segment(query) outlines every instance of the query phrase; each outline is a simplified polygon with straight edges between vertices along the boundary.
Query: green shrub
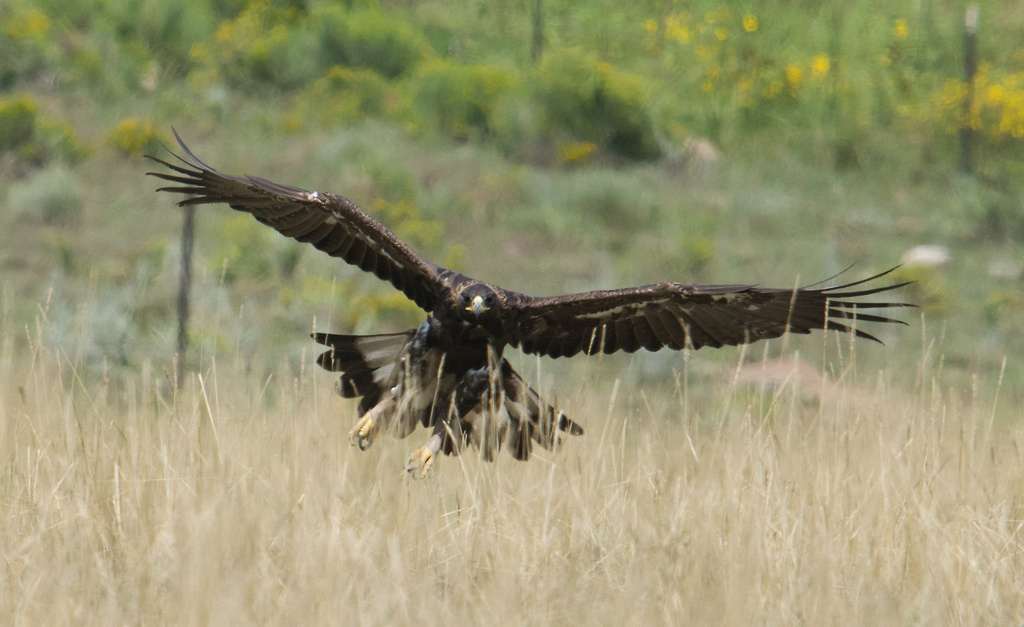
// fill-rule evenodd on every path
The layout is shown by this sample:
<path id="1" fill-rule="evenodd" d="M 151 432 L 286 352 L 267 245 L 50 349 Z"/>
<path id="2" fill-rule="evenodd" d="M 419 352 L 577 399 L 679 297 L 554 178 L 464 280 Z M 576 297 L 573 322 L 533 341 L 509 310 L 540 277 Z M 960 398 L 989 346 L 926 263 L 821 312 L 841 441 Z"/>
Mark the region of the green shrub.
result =
<path id="1" fill-rule="evenodd" d="M 908 296 L 906 302 L 915 303 L 925 314 L 942 316 L 949 314 L 951 308 L 952 294 L 946 275 L 939 267 L 920 265 L 904 265 L 896 270 L 892 275 L 893 281 L 911 283 L 904 288 Z"/>
<path id="2" fill-rule="evenodd" d="M 78 254 L 73 248 L 66 231 L 56 228 L 48 227 L 38 229 L 34 235 L 34 247 L 38 250 L 44 252 L 46 257 L 49 257 L 48 263 L 53 263 L 65 276 L 76 276 L 82 268 L 81 259 L 82 255 Z"/>
<path id="3" fill-rule="evenodd" d="M 371 68 L 387 78 L 394 78 L 409 74 L 422 61 L 429 57 L 431 50 L 421 32 L 407 22 L 377 10 L 359 10 L 347 12 L 336 6 L 328 6 L 314 10 L 310 16 L 311 25 L 318 36 L 321 54 L 325 55 L 326 65 L 339 64 L 356 67 Z"/>
<path id="4" fill-rule="evenodd" d="M 221 221 L 217 239 L 218 247 L 209 257 L 211 274 L 222 277 L 225 284 L 229 285 L 243 280 L 260 282 L 270 279 L 274 274 L 274 267 L 269 254 L 272 248 L 273 232 L 249 217 L 235 214 Z"/>
<path id="5" fill-rule="evenodd" d="M 574 176 L 569 195 L 565 200 L 566 205 L 572 213 L 585 217 L 587 221 L 600 226 L 599 232 L 623 236 L 639 231 L 648 230 L 655 220 L 657 204 L 655 198 L 643 184 L 628 175 L 622 175 L 604 170 L 584 170 Z"/>
<path id="6" fill-rule="evenodd" d="M 415 176 L 408 170 L 393 161 L 374 157 L 363 162 L 362 166 L 372 182 L 371 194 L 384 204 L 392 203 L 396 204 L 409 203 L 415 206 L 419 185 Z M 400 211 L 388 219 L 400 220 L 409 217 L 418 217 L 418 209 L 411 213 Z"/>
<path id="7" fill-rule="evenodd" d="M 576 140 L 592 142 L 621 156 L 636 160 L 652 159 L 661 155 L 648 107 L 648 89 L 640 77 L 615 70 L 609 63 L 597 61 L 596 56 L 573 50 L 563 50 L 546 55 L 535 74 L 535 98 L 541 109 L 547 131 L 553 135 L 567 134 Z"/>
<path id="8" fill-rule="evenodd" d="M 197 42 L 206 40 L 213 34 L 214 24 L 227 15 L 217 12 L 216 3 L 194 2 L 187 0 L 104 0 L 102 11 L 96 11 L 94 18 L 102 29 L 115 34 L 120 41 L 136 41 L 163 59 L 172 60 L 177 66 L 187 61 L 191 47 Z"/>
<path id="9" fill-rule="evenodd" d="M 78 138 L 69 122 L 60 119 L 43 116 L 38 113 L 38 106 L 31 96 L 23 94 L 12 98 L 0 98 L 0 153 L 9 152 L 14 153 L 19 160 L 27 163 L 42 164 L 54 158 L 72 164 L 82 161 L 90 152 L 89 147 Z"/>
<path id="10" fill-rule="evenodd" d="M 11 90 L 20 81 L 30 81 L 49 71 L 60 50 L 54 36 L 52 20 L 44 11 L 37 7 L 20 5 L 8 8 L 6 3 L 0 7 L 0 68 L 0 90 Z"/>
<path id="11" fill-rule="evenodd" d="M 21 95 L 11 99 L 0 99 L 0 151 L 15 151 L 30 143 L 34 136 L 37 117 L 37 106 L 33 99 L 26 95 Z"/>
<path id="12" fill-rule="evenodd" d="M 451 137 L 464 138 L 474 132 L 487 134 L 494 125 L 494 119 L 503 101 L 518 85 L 517 77 L 509 71 L 496 66 L 476 65 L 466 65 L 450 60 L 434 60 L 421 67 L 416 78 L 417 99 L 421 109 L 434 116 L 440 129 Z"/>
<path id="13" fill-rule="evenodd" d="M 82 162 L 91 155 L 92 151 L 91 147 L 77 136 L 72 125 L 68 121 L 46 117 L 41 117 L 37 123 L 37 140 L 44 154 L 51 156 L 67 164 L 74 165 Z"/>
<path id="14" fill-rule="evenodd" d="M 298 8 L 255 1 L 235 16 L 222 22 L 211 37 L 190 47 L 189 56 L 194 65 L 191 75 L 194 86 L 204 88 L 221 81 L 263 94 L 269 88 L 288 90 L 299 88 L 336 66 L 371 69 L 386 78 L 393 78 L 410 73 L 416 65 L 429 56 L 430 49 L 421 33 L 406 22 L 375 9 L 348 10 L 333 4 L 315 6 L 307 13 Z"/>
<path id="15" fill-rule="evenodd" d="M 151 121 L 143 119 L 131 117 L 122 120 L 113 128 L 107 132 L 107 142 L 126 156 L 136 156 L 144 154 L 157 154 L 168 141 Z"/>
<path id="16" fill-rule="evenodd" d="M 190 78 L 194 87 L 205 88 L 223 80 L 241 88 L 262 93 L 270 89 L 292 89 L 310 80 L 322 71 L 315 39 L 301 27 L 301 15 L 297 10 L 279 7 L 265 2 L 253 2 L 236 16 L 221 23 L 210 40 L 197 43 L 190 48 L 190 58 L 194 65 Z"/>
<path id="17" fill-rule="evenodd" d="M 1009 327 L 1014 331 L 1019 328 L 1016 323 L 1024 309 L 1024 295 L 1018 289 L 999 287 L 988 292 L 983 305 L 983 319 L 989 328 Z"/>
<path id="18" fill-rule="evenodd" d="M 327 75 L 311 83 L 298 97 L 295 105 L 285 117 L 285 129 L 294 133 L 310 126 L 327 126 L 351 123 L 367 115 L 393 117 L 401 110 L 401 95 L 375 70 L 334 66 L 328 71 Z"/>
<path id="19" fill-rule="evenodd" d="M 967 176 L 956 177 L 952 188 L 955 193 L 954 197 L 960 206 L 960 223 L 969 229 L 969 236 L 997 240 L 1020 241 L 1024 236 L 1024 191 L 1020 182 L 1024 169 L 1021 164 L 1007 159 L 1003 161 L 1003 172 L 996 168 L 991 168 L 991 172 L 985 172 L 985 180 L 979 177 Z"/>
<path id="20" fill-rule="evenodd" d="M 136 280 L 148 285 L 154 282 L 164 271 L 167 266 L 169 250 L 173 244 L 166 238 L 158 237 L 139 242 L 130 248 L 123 257 L 123 267 L 115 277 L 116 282 Z"/>
<path id="21" fill-rule="evenodd" d="M 69 60 L 66 76 L 68 83 L 80 85 L 87 85 L 91 87 L 102 85 L 108 76 L 106 64 L 100 52 L 94 48 L 84 48 L 73 53 Z"/>
<path id="22" fill-rule="evenodd" d="M 29 177 L 12 185 L 5 202 L 19 218 L 36 224 L 51 226 L 69 226 L 79 221 L 82 211 L 82 187 L 76 175 L 65 167 L 58 165 L 37 171 Z"/>
<path id="23" fill-rule="evenodd" d="M 389 202 L 379 197 L 373 203 L 371 214 L 384 223 L 392 225 L 395 233 L 416 248 L 430 250 L 437 248 L 443 242 L 443 225 L 439 222 L 431 220 L 423 219 L 419 208 L 415 203 L 407 201 Z"/>

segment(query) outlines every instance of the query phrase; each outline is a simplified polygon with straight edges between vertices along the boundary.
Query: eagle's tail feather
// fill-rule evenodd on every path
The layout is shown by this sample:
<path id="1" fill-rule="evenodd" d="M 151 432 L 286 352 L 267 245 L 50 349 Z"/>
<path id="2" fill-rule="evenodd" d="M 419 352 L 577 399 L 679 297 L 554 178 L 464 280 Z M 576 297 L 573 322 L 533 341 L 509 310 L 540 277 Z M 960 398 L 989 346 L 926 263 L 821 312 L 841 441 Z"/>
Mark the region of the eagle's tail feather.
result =
<path id="1" fill-rule="evenodd" d="M 328 333 L 315 333 L 311 336 L 318 342 L 332 348 L 318 356 L 317 363 L 326 370 L 342 373 L 338 387 L 339 394 L 346 398 L 367 397 L 375 396 L 380 388 L 380 384 L 389 378 L 395 365 L 413 337 L 415 329 L 400 333 L 373 335 L 347 335 Z"/>
<path id="2" fill-rule="evenodd" d="M 546 449 L 551 450 L 559 445 L 562 431 L 572 435 L 583 435 L 583 428 L 550 405 L 513 370 L 506 360 L 502 362 L 502 380 L 504 395 L 504 408 L 509 418 L 510 423 L 506 438 L 510 453 L 517 459 L 524 460 L 529 458 L 534 442 Z"/>
<path id="3" fill-rule="evenodd" d="M 461 443 L 470 443 L 479 449 L 481 457 L 487 461 L 493 460 L 498 450 L 504 448 L 519 461 L 529 459 L 535 443 L 549 450 L 557 447 L 564 432 L 574 435 L 581 435 L 584 429 L 555 409 L 540 397 L 506 361 L 502 360 L 498 369 L 481 368 L 467 373 L 461 380 L 454 396 L 454 411 L 459 419 L 451 421 L 452 433 L 445 438 L 444 453 L 457 454 Z"/>

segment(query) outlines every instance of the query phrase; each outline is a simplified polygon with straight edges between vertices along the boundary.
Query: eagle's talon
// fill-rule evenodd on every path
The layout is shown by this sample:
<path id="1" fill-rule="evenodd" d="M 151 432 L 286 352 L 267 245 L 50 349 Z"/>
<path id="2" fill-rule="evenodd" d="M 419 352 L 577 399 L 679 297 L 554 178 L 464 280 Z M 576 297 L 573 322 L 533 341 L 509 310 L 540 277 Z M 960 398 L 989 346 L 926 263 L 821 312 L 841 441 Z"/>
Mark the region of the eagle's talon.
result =
<path id="1" fill-rule="evenodd" d="M 349 433 L 350 442 L 354 445 L 358 446 L 360 450 L 365 451 L 371 447 L 376 436 L 377 430 L 377 425 L 372 416 L 367 415 L 362 417 L 356 424 Z"/>
<path id="2" fill-rule="evenodd" d="M 434 453 L 429 447 L 425 446 L 412 453 L 409 457 L 405 466 L 406 472 L 413 474 L 414 478 L 424 479 L 433 461 Z"/>

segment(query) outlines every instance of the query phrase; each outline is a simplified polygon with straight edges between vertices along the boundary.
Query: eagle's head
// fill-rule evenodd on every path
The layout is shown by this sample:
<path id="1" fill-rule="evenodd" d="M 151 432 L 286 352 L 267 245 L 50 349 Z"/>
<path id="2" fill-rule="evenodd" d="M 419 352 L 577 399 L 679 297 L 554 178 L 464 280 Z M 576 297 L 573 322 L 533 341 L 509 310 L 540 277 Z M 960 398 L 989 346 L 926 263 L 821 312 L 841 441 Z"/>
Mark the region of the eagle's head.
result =
<path id="1" fill-rule="evenodd" d="M 475 326 L 489 327 L 494 322 L 498 321 L 500 317 L 501 301 L 500 297 L 493 288 L 484 283 L 471 283 L 460 291 L 456 312 L 461 319 Z"/>

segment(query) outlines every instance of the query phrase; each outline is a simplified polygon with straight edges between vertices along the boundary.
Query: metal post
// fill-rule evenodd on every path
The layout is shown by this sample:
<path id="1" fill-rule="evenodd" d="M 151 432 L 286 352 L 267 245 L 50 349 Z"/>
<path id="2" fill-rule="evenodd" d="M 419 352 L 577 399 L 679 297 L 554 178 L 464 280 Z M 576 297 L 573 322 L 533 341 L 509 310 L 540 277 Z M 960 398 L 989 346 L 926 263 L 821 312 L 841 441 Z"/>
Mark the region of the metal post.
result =
<path id="1" fill-rule="evenodd" d="M 979 6 L 973 3 L 967 6 L 965 15 L 964 46 L 964 79 L 967 87 L 967 91 L 963 107 L 961 123 L 959 127 L 960 161 L 959 167 L 962 172 L 973 173 L 974 169 L 973 156 L 973 148 L 975 131 L 971 126 L 971 118 L 974 105 L 975 89 L 974 85 L 978 62 L 977 55 L 977 34 L 979 18 Z"/>
<path id="2" fill-rule="evenodd" d="M 543 29 L 542 0 L 535 0 L 532 21 L 532 34 L 531 57 L 534 64 L 539 63 L 543 50 Z"/>

